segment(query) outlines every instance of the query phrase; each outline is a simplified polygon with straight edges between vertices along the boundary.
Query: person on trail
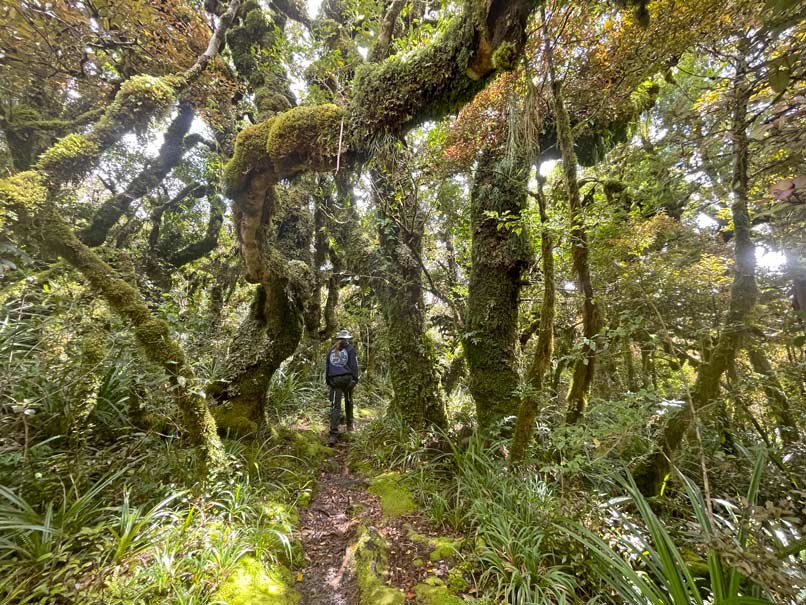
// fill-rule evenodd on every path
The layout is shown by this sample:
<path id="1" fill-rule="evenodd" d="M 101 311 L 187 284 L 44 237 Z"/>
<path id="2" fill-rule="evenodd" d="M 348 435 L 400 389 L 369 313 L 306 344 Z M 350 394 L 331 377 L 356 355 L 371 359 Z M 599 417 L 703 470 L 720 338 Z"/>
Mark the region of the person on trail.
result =
<path id="1" fill-rule="evenodd" d="M 341 330 L 336 336 L 336 342 L 329 350 L 326 357 L 326 382 L 329 388 L 329 399 L 331 404 L 329 445 L 335 445 L 338 437 L 338 429 L 341 416 L 341 400 L 343 395 L 345 401 L 344 405 L 348 432 L 353 432 L 353 390 L 359 379 L 359 368 L 355 349 L 349 342 L 351 335 L 347 330 Z"/>

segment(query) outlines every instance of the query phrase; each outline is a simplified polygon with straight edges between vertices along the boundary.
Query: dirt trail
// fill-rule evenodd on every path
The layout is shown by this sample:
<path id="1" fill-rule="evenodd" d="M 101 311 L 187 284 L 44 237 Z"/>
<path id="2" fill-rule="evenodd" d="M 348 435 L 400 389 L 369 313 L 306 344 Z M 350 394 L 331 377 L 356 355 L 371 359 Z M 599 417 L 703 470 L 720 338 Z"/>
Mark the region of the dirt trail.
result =
<path id="1" fill-rule="evenodd" d="M 303 580 L 295 587 L 303 596 L 302 605 L 353 605 L 359 602 L 357 584 L 349 561 L 349 546 L 355 541 L 357 527 L 361 519 L 356 513 L 369 496 L 363 482 L 352 476 L 347 467 L 347 447 L 340 443 L 336 449 L 336 453 L 326 464 L 320 473 L 315 496 L 309 507 L 301 513 L 299 524 L 302 544 L 309 564 L 303 572 Z"/>
<path id="2" fill-rule="evenodd" d="M 302 596 L 301 605 L 360 605 L 358 584 L 353 569 L 351 546 L 356 542 L 359 527 L 363 525 L 377 531 L 387 547 L 388 566 L 384 580 L 390 586 L 401 590 L 405 596 L 406 603 L 415 603 L 415 586 L 430 576 L 446 579 L 449 567 L 447 561 L 429 561 L 431 549 L 428 545 L 411 539 L 411 530 L 423 535 L 434 535 L 426 523 L 417 513 L 392 519 L 383 515 L 378 499 L 369 493 L 367 480 L 352 474 L 347 467 L 348 443 L 339 442 L 334 453 L 320 471 L 314 498 L 309 507 L 301 512 L 299 523 L 300 538 L 308 564 L 295 588 Z"/>

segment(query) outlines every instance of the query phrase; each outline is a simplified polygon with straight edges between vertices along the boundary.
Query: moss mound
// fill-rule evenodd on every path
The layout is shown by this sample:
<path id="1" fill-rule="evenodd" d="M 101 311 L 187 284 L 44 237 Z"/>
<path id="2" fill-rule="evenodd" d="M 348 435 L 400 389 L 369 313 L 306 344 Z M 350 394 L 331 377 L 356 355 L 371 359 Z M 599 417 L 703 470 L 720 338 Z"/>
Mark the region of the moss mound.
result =
<path id="1" fill-rule="evenodd" d="M 4 227 L 6 213 L 11 209 L 18 219 L 21 218 L 19 213 L 32 214 L 46 202 L 48 193 L 38 173 L 34 171 L 24 171 L 0 180 L 0 227 Z"/>
<path id="2" fill-rule="evenodd" d="M 50 175 L 59 175 L 64 180 L 80 179 L 83 175 L 88 164 L 92 165 L 99 153 L 98 143 L 81 134 L 68 134 L 43 153 L 39 161 L 39 167 Z"/>
<path id="3" fill-rule="evenodd" d="M 416 601 L 419 605 L 464 605 L 465 601 L 459 597 L 450 593 L 449 589 L 436 578 L 430 578 L 424 583 L 419 584 L 415 587 Z"/>
<path id="4" fill-rule="evenodd" d="M 436 561 L 452 559 L 458 554 L 463 543 L 463 540 L 445 536 L 435 537 L 426 536 L 418 533 L 411 527 L 407 526 L 409 538 L 414 541 L 427 545 L 433 549 L 429 557 L 431 561 Z"/>
<path id="5" fill-rule="evenodd" d="M 213 601 L 229 605 L 296 605 L 300 600 L 300 595 L 290 587 L 293 583 L 293 576 L 286 568 L 276 565 L 266 568 L 255 558 L 250 555 L 240 560 L 229 577 L 219 588 L 213 596 Z"/>
<path id="6" fill-rule="evenodd" d="M 387 564 L 385 545 L 380 535 L 372 528 L 360 527 L 359 532 L 359 538 L 353 548 L 353 557 L 355 564 L 355 571 L 360 593 L 360 605 L 405 605 L 405 595 L 401 591 L 386 585 L 382 577 Z"/>
<path id="7" fill-rule="evenodd" d="M 268 163 L 268 159 L 265 148 L 272 120 L 267 120 L 241 130 L 236 138 L 233 156 L 224 169 L 224 180 L 226 185 L 227 193 L 231 195 L 244 189 L 248 183 L 250 177 L 253 172 Z"/>
<path id="8" fill-rule="evenodd" d="M 370 483 L 369 489 L 370 493 L 379 497 L 382 510 L 385 515 L 392 518 L 399 517 L 414 512 L 418 508 L 410 492 L 402 483 L 402 479 L 399 473 L 395 472 L 388 472 L 375 477 Z"/>

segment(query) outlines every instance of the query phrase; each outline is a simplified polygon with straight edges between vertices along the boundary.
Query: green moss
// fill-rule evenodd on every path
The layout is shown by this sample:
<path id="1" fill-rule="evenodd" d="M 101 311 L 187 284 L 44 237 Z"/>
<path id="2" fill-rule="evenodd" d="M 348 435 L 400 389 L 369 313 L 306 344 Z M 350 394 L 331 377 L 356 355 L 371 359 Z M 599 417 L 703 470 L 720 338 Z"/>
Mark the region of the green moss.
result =
<path id="1" fill-rule="evenodd" d="M 5 226 L 7 211 L 12 211 L 20 218 L 20 213 L 35 213 L 47 200 L 48 192 L 39 173 L 35 171 L 24 171 L 0 180 L 0 226 Z"/>
<path id="2" fill-rule="evenodd" d="M 379 497 L 382 510 L 385 515 L 393 518 L 408 514 L 417 510 L 417 506 L 412 497 L 411 493 L 402 483 L 400 474 L 396 472 L 388 472 L 375 477 L 370 483 L 369 492 Z"/>
<path id="3" fill-rule="evenodd" d="M 183 83 L 182 78 L 175 76 L 155 77 L 147 75 L 139 75 L 128 79 L 122 85 L 112 105 L 102 121 L 102 126 L 111 126 L 124 123 L 145 126 L 150 119 L 163 115 L 172 108 L 176 97 L 176 91 Z"/>
<path id="4" fill-rule="evenodd" d="M 350 115 L 351 123 L 350 133 L 355 148 L 366 146 L 368 140 L 382 132 L 399 132 L 427 120 L 439 118 L 458 109 L 482 87 L 489 72 L 481 65 L 473 65 L 476 31 L 470 19 L 456 17 L 449 22 L 439 37 L 427 46 L 408 53 L 395 55 L 378 64 L 365 63 L 356 68 L 352 88 Z"/>
<path id="5" fill-rule="evenodd" d="M 431 561 L 447 560 L 456 556 L 459 552 L 463 544 L 463 540 L 444 536 L 436 537 L 430 537 L 418 533 L 411 527 L 407 525 L 408 535 L 411 540 L 427 545 L 433 549 L 430 555 Z"/>
<path id="6" fill-rule="evenodd" d="M 239 561 L 230 575 L 214 594 L 211 600 L 228 605 L 294 605 L 300 602 L 301 596 L 290 587 L 293 583 L 293 578 L 290 572 L 282 566 L 276 565 L 266 568 L 256 559 L 251 556 L 246 556 Z"/>
<path id="7" fill-rule="evenodd" d="M 224 169 L 224 179 L 228 194 L 233 194 L 243 190 L 248 183 L 251 174 L 256 170 L 268 164 L 268 157 L 266 151 L 266 144 L 272 120 L 267 120 L 246 128 L 239 133 L 236 138 L 233 156 Z"/>
<path id="8" fill-rule="evenodd" d="M 164 366 L 173 374 L 176 373 L 170 369 L 177 370 L 184 365 L 185 360 L 183 350 L 171 339 L 169 325 L 162 319 L 151 318 L 135 327 L 135 335 L 142 348 L 147 352 L 149 359 Z"/>
<path id="9" fill-rule="evenodd" d="M 50 175 L 57 176 L 63 181 L 71 181 L 84 175 L 87 165 L 92 165 L 96 160 L 100 152 L 98 144 L 83 134 L 71 134 L 62 138 L 43 153 L 38 162 L 38 167 Z"/>
<path id="10" fill-rule="evenodd" d="M 462 561 L 462 562 L 448 570 L 448 587 L 454 592 L 465 592 L 470 586 L 470 582 L 467 581 L 467 576 L 469 576 L 473 570 L 471 564 L 466 561 Z"/>
<path id="11" fill-rule="evenodd" d="M 278 173 L 288 175 L 307 169 L 318 170 L 326 169 L 334 165 L 339 151 L 339 137 L 344 111 L 333 103 L 307 107 L 297 107 L 276 116 L 271 120 L 266 149 Z M 345 154 L 346 146 L 343 141 L 341 152 Z"/>
<path id="12" fill-rule="evenodd" d="M 382 578 L 387 565 L 385 544 L 379 534 L 375 531 L 362 526 L 359 530 L 357 543 L 352 547 L 355 572 L 360 594 L 360 605 L 404 605 L 405 601 L 404 593 L 394 588 L 387 586 Z"/>
<path id="13" fill-rule="evenodd" d="M 492 53 L 492 63 L 495 69 L 502 71 L 511 71 L 516 67 L 518 58 L 518 52 L 516 46 L 510 42 L 504 42 Z"/>
<path id="14" fill-rule="evenodd" d="M 243 410 L 236 405 L 227 404 L 212 407 L 211 412 L 216 422 L 219 432 L 235 437 L 242 437 L 251 436 L 257 433 L 258 427 L 257 423 L 246 416 Z"/>
<path id="15" fill-rule="evenodd" d="M 293 442 L 292 449 L 292 454 L 301 460 L 311 468 L 315 468 L 327 457 L 332 453 L 332 450 L 322 444 L 317 433 L 310 430 L 294 431 L 292 438 Z"/>
<path id="16" fill-rule="evenodd" d="M 285 111 L 291 108 L 289 100 L 282 94 L 274 89 L 274 87 L 264 86 L 259 88 L 255 92 L 255 104 L 258 110 L 262 114 L 266 114 L 271 115 Z"/>
<path id="17" fill-rule="evenodd" d="M 465 601 L 459 597 L 450 593 L 449 589 L 445 585 L 433 583 L 422 583 L 415 586 L 416 602 L 420 605 L 464 605 Z"/>

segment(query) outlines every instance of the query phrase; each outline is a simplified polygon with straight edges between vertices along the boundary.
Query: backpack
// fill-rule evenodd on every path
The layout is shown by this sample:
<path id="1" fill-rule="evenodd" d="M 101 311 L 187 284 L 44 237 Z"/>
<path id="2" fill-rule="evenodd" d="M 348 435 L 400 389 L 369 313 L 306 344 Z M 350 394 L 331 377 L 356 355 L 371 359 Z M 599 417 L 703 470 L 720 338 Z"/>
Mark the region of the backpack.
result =
<path id="1" fill-rule="evenodd" d="M 330 351 L 329 358 L 330 365 L 334 369 L 348 369 L 349 354 L 346 347 L 338 351 L 335 347 Z"/>

